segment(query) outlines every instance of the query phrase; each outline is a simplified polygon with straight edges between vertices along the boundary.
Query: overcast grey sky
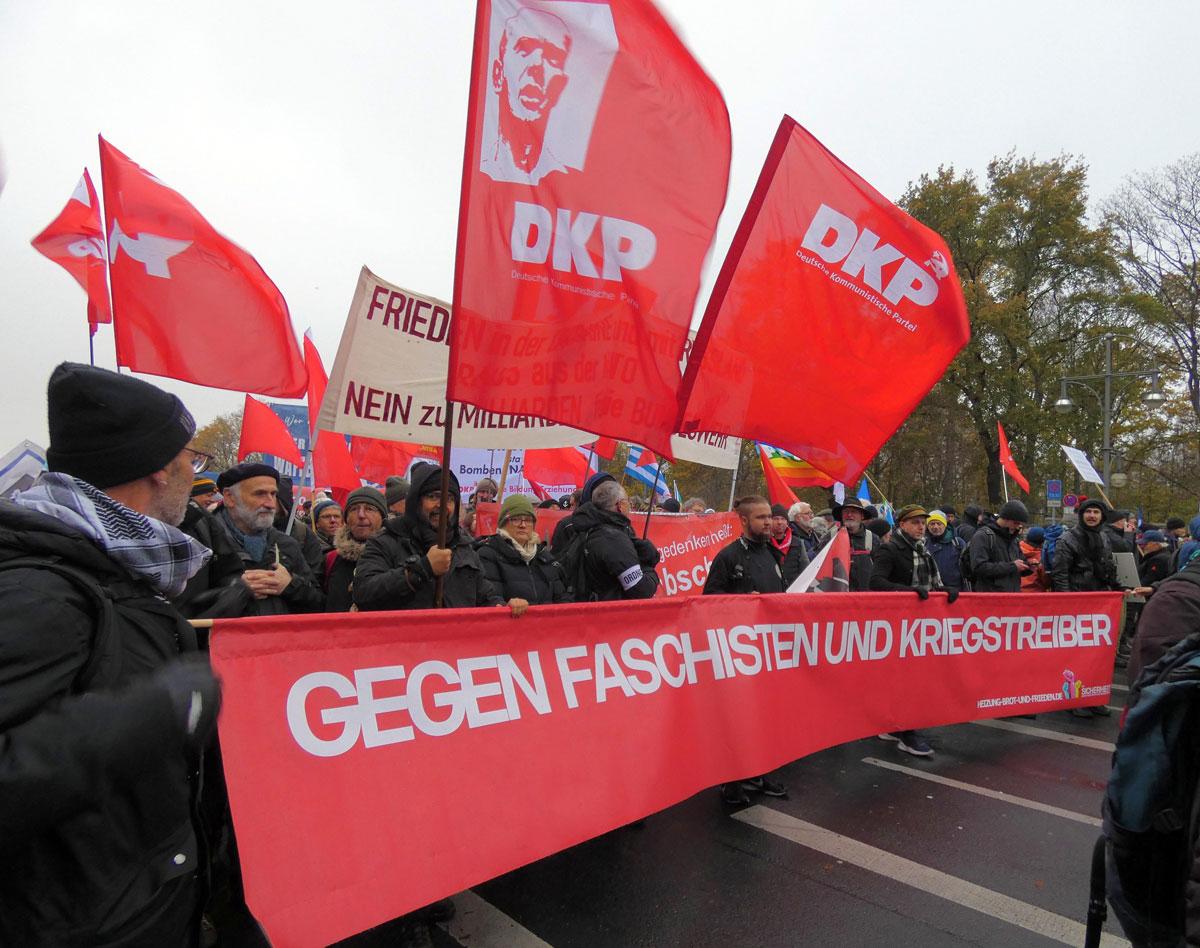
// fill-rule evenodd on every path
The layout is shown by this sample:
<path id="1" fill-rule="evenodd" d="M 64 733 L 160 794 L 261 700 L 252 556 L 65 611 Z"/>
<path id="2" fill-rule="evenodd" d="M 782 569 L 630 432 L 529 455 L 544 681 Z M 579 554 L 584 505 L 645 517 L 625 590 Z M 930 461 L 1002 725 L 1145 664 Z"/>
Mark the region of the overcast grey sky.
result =
<path id="1" fill-rule="evenodd" d="M 217 228 L 254 254 L 288 299 L 297 334 L 310 326 L 328 368 L 332 362 L 361 264 L 393 283 L 450 298 L 474 5 L 468 0 L 344 0 L 338 4 L 268 0 L 182 4 L 149 0 L 10 0 L 0 5 L 0 151 L 9 181 L 0 198 L 0 373 L 4 380 L 0 454 L 23 436 L 46 444 L 44 384 L 57 361 L 88 359 L 84 294 L 66 273 L 31 249 L 28 241 L 60 211 L 86 164 L 98 183 L 97 132 L 188 198 Z M 817 3 L 810 0 L 663 0 L 660 5 L 725 94 L 731 116 L 734 147 L 731 185 L 697 315 L 748 197 L 781 114 L 787 111 L 882 192 L 895 199 L 909 181 L 943 163 L 983 173 L 989 158 L 1014 149 L 1020 156 L 1078 155 L 1089 163 L 1092 196 L 1104 198 L 1131 172 L 1151 169 L 1200 149 L 1200 127 L 1191 104 L 1200 83 L 1194 44 L 1200 33 L 1200 4 L 1111 2 Z M 242 396 L 166 380 L 159 383 L 181 394 L 201 423 L 240 405 Z M 113 366 L 112 332 L 104 326 L 96 336 L 98 363 Z"/>

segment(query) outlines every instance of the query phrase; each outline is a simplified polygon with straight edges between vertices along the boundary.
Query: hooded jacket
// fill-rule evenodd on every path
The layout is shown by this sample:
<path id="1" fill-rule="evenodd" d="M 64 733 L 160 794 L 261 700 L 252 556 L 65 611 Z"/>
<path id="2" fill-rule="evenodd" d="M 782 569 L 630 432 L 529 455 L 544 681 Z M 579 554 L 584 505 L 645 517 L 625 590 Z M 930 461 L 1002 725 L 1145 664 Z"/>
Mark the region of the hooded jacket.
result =
<path id="1" fill-rule="evenodd" d="M 1102 522 L 1093 529 L 1083 523 L 1083 512 L 1092 507 L 1098 508 L 1103 515 L 1108 512 L 1103 502 L 1088 500 L 1078 510 L 1079 522 L 1063 534 L 1056 544 L 1051 575 L 1052 590 L 1056 592 L 1075 591 L 1094 591 L 1120 588 L 1116 580 L 1117 572 L 1111 544 L 1111 530 Z"/>
<path id="2" fill-rule="evenodd" d="M 540 545 L 534 558 L 527 562 L 508 538 L 497 533 L 477 542 L 475 546 L 486 578 L 504 599 L 521 598 L 532 604 L 542 604 L 570 602 L 563 572 L 544 543 Z"/>
<path id="3" fill-rule="evenodd" d="M 591 502 L 595 488 L 606 481 L 616 481 L 614 476 L 606 472 L 600 471 L 588 478 L 584 484 L 576 511 L 559 521 L 551 537 L 550 546 L 552 554 L 556 557 L 561 557 L 566 548 L 570 546 L 575 532 L 573 522 L 577 512 L 583 505 Z"/>
<path id="4" fill-rule="evenodd" d="M 0 841 L 0 945 L 29 945 L 189 944 L 188 931 L 196 931 L 201 888 L 196 873 L 205 860 L 194 804 L 199 765 L 184 752 L 184 736 L 167 691 L 150 683 L 148 675 L 197 647 L 195 633 L 174 608 L 85 537 L 52 517 L 0 501 L 0 562 L 26 557 L 53 558 L 90 576 L 106 588 L 115 608 L 114 624 L 93 675 L 81 680 L 99 622 L 94 605 L 72 581 L 46 570 L 31 567 L 0 570 Z"/>
<path id="5" fill-rule="evenodd" d="M 352 592 L 355 604 L 363 611 L 434 609 L 436 578 L 426 554 L 437 542 L 437 532 L 421 510 L 421 496 L 440 489 L 441 465 L 421 464 L 413 468 L 409 499 L 404 513 L 387 521 L 382 531 L 367 541 L 354 574 Z M 485 577 L 478 555 L 472 547 L 471 540 L 460 531 L 456 515 L 452 515 L 448 524 L 446 544 L 452 551 L 451 565 L 443 580 L 443 607 L 450 608 L 502 605 L 505 601 Z M 450 483 L 456 514 L 461 500 L 459 483 L 451 472 Z"/>
<path id="6" fill-rule="evenodd" d="M 351 590 L 356 568 L 366 544 L 354 539 L 349 526 L 344 524 L 335 535 L 334 547 L 326 556 L 325 565 L 322 579 L 325 593 L 325 612 L 349 612 L 354 603 Z"/>
<path id="7" fill-rule="evenodd" d="M 973 576 L 972 589 L 977 592 L 1020 592 L 1021 574 L 1014 562 L 1022 558 L 1018 539 L 1016 534 L 991 520 L 979 526 L 969 541 L 968 554 Z"/>
<path id="8" fill-rule="evenodd" d="M 659 587 L 659 578 L 654 568 L 659 561 L 659 553 L 650 541 L 637 538 L 629 519 L 619 512 L 603 510 L 590 501 L 580 506 L 572 517 L 572 532 L 584 534 L 583 566 L 587 599 L 603 601 L 652 598 Z"/>

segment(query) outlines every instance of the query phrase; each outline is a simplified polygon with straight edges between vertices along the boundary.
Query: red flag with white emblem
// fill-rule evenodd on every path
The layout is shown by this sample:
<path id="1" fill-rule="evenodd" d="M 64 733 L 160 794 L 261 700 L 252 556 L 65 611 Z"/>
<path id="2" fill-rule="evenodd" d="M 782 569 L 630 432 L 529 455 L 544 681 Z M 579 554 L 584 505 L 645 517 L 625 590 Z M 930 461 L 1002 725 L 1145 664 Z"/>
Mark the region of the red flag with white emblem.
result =
<path id="1" fill-rule="evenodd" d="M 728 116 L 723 97 L 650 0 L 571 2 L 479 0 L 469 99 L 455 277 L 448 396 L 496 412 L 528 414 L 641 444 L 669 457 L 680 379 L 679 363 L 698 290 L 699 274 L 725 200 L 731 147 Z"/>
<path id="2" fill-rule="evenodd" d="M 100 148 L 118 364 L 143 373 L 180 379 L 207 386 L 285 397 L 300 397 L 305 393 L 305 368 L 282 294 L 251 255 L 216 231 L 183 196 L 171 189 L 101 138 Z"/>
<path id="3" fill-rule="evenodd" d="M 763 441 L 797 455 L 836 480 L 851 484 L 934 384 L 970 336 L 968 316 L 949 250 L 940 236 L 891 203 L 790 118 L 785 115 L 717 281 L 686 368 L 678 431 L 707 431 Z M 789 352 L 798 345 L 820 355 L 799 374 Z"/>
<path id="4" fill-rule="evenodd" d="M 70 199 L 54 221 L 32 240 L 32 246 L 49 259 L 57 263 L 70 273 L 84 290 L 88 298 L 87 314 L 91 333 L 95 334 L 97 323 L 112 323 L 105 257 L 105 244 L 97 193 L 86 168 Z"/>
<path id="5" fill-rule="evenodd" d="M 999 444 L 999 461 L 1004 469 L 1025 492 L 1029 494 L 1029 482 L 1021 472 L 1012 455 L 1007 437 L 1002 425 L 998 420 L 997 424 Z"/>

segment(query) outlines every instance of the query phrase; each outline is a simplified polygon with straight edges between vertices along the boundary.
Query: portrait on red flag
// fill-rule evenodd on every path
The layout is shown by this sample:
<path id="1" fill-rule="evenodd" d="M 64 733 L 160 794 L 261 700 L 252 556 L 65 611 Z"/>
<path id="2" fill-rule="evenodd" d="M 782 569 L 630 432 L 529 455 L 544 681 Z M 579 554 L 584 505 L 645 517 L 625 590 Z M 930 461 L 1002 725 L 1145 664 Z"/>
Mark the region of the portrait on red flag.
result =
<path id="1" fill-rule="evenodd" d="M 608 5 L 576 2 L 531 3 L 520 0 L 497 0 L 491 11 L 491 48 L 495 50 L 490 67 L 491 96 L 486 100 L 480 169 L 494 181 L 535 184 L 552 172 L 584 169 L 588 143 L 618 40 Z"/>
<path id="2" fill-rule="evenodd" d="M 650 0 L 609 0 L 608 4 L 565 0 L 481 0 L 478 7 L 456 262 L 448 398 L 494 412 L 532 415 L 601 435 L 635 441 L 669 457 L 677 412 L 679 365 L 703 265 L 725 197 L 731 145 L 727 112 L 721 94 Z"/>

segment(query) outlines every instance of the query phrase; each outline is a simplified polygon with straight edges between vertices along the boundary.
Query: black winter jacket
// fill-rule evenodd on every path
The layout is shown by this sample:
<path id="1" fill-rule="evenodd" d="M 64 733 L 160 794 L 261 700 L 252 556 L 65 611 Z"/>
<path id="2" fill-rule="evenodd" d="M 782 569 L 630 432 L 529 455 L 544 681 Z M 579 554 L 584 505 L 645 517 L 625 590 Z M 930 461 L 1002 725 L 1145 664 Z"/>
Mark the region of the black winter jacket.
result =
<path id="1" fill-rule="evenodd" d="M 654 568 L 659 561 L 659 553 L 651 542 L 637 537 L 628 518 L 618 512 L 603 510 L 589 502 L 580 506 L 571 517 L 571 531 L 585 536 L 583 567 L 587 599 L 602 601 L 652 598 L 659 587 L 659 578 Z"/>
<path id="2" fill-rule="evenodd" d="M 1142 610 L 1128 666 L 1128 681 L 1135 682 L 1144 668 L 1156 661 L 1172 647 L 1200 629 L 1200 584 L 1195 581 L 1200 575 L 1200 559 L 1195 559 L 1183 569 L 1162 581 L 1148 599 Z"/>
<path id="3" fill-rule="evenodd" d="M 277 548 L 280 561 L 292 576 L 292 580 L 280 596 L 269 596 L 263 599 L 253 599 L 246 614 L 252 616 L 264 616 L 311 613 L 324 611 L 324 595 L 320 587 L 319 575 L 312 572 L 297 540 L 274 527 L 267 529 L 265 550 L 262 558 L 256 562 L 241 546 L 235 536 L 233 539 L 245 570 L 271 569 L 275 561 Z M 228 526 L 221 520 L 222 526 L 228 530 Z"/>
<path id="4" fill-rule="evenodd" d="M 194 633 L 177 611 L 83 536 L 50 517 L 0 501 L 0 561 L 24 557 L 53 557 L 91 576 L 110 590 L 115 603 L 115 625 L 92 680 L 79 692 L 79 675 L 91 653 L 97 622 L 91 600 L 70 581 L 46 570 L 23 568 L 0 571 L 0 861 L 0 946 L 184 945 L 197 930 L 201 888 L 196 874 L 205 858 L 194 807 L 198 765 L 185 755 L 182 728 L 166 691 L 147 682 L 149 674 L 197 647 Z"/>
<path id="5" fill-rule="evenodd" d="M 935 559 L 929 551 L 923 547 L 918 553 L 912 541 L 902 534 L 898 529 L 890 538 L 876 547 L 872 555 L 873 565 L 870 587 L 872 591 L 897 591 L 914 589 L 914 553 L 923 559 L 929 575 L 929 582 L 921 585 L 929 589 L 942 589 L 943 585 Z"/>
<path id="6" fill-rule="evenodd" d="M 799 576 L 809 564 L 810 559 L 803 540 L 793 531 L 791 535 L 792 539 L 786 554 L 781 551 L 781 568 L 785 589 L 791 585 Z"/>
<path id="7" fill-rule="evenodd" d="M 1102 544 L 1099 556 L 1090 556 L 1086 528 L 1083 524 L 1078 524 L 1062 534 L 1055 548 L 1051 578 L 1051 587 L 1054 592 L 1077 591 L 1094 591 L 1120 588 L 1116 581 L 1116 567 L 1111 548 L 1111 531 L 1103 525 L 1095 531 Z"/>
<path id="8" fill-rule="evenodd" d="M 213 557 L 189 580 L 184 592 L 172 602 L 186 618 L 229 618 L 255 614 L 253 595 L 241 579 L 244 568 L 239 548 L 216 516 L 189 502 L 180 530 L 203 544 L 213 552 Z"/>
<path id="9" fill-rule="evenodd" d="M 541 545 L 533 559 L 527 563 L 510 541 L 497 533 L 478 541 L 475 546 L 485 576 L 495 589 L 504 599 L 521 598 L 532 604 L 562 603 L 571 601 L 567 591 L 563 572 L 545 544 Z"/>
<path id="10" fill-rule="evenodd" d="M 972 589 L 977 592 L 1019 592 L 1021 575 L 1014 561 L 1023 558 L 1018 537 L 994 522 L 985 522 L 975 531 L 968 545 L 968 555 L 973 575 Z"/>
<path id="11" fill-rule="evenodd" d="M 435 576 L 426 556 L 427 550 L 416 537 L 409 522 L 402 517 L 392 517 L 379 534 L 367 541 L 353 578 L 353 599 L 361 611 L 425 609 L 434 608 Z M 479 557 L 472 547 L 471 540 L 463 534 L 453 541 L 451 567 L 445 575 L 443 587 L 443 603 L 446 608 L 502 605 L 505 601 L 484 575 Z"/>
<path id="12" fill-rule="evenodd" d="M 723 548 L 713 559 L 703 593 L 716 594 L 783 593 L 786 589 L 782 568 L 783 556 L 769 541 L 759 543 L 750 541 L 744 535 Z"/>
<path id="13" fill-rule="evenodd" d="M 1150 586 L 1164 579 L 1171 574 L 1171 553 L 1165 548 L 1143 557 L 1138 567 L 1141 585 Z"/>

